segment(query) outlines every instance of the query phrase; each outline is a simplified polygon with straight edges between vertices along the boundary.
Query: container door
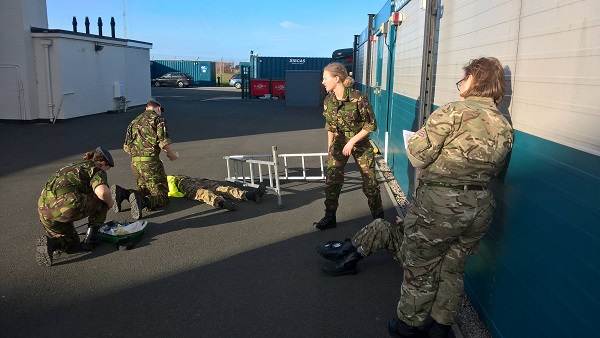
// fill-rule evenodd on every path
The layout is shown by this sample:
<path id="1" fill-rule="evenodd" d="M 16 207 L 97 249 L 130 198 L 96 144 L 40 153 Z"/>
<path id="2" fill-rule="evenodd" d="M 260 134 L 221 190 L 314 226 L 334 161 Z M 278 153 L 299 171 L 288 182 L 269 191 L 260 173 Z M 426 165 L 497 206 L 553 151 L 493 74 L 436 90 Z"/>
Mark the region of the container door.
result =
<path id="1" fill-rule="evenodd" d="M 383 58 L 385 51 L 385 47 L 383 38 L 379 38 L 377 41 L 377 49 L 375 71 L 375 84 L 373 87 L 372 104 L 379 129 L 373 133 L 371 133 L 371 137 L 379 147 L 383 146 L 384 137 L 386 125 L 386 110 L 385 103 L 388 101 L 382 95 L 382 89 L 381 91 L 382 84 Z"/>

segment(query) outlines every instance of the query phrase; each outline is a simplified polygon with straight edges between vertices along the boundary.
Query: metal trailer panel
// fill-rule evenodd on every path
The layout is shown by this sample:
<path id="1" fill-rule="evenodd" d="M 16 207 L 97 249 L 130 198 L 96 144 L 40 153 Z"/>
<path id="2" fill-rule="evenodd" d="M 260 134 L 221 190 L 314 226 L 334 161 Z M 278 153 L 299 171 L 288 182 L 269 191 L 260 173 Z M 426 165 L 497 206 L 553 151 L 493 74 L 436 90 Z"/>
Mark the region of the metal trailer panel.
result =
<path id="1" fill-rule="evenodd" d="M 516 68 L 514 74 L 514 93 L 511 108 L 511 115 L 516 128 L 524 132 L 599 156 L 600 152 L 600 100 L 598 94 L 600 90 L 600 13 L 600 2 L 591 0 L 574 2 L 558 1 L 560 5 L 543 2 L 524 2 L 521 9 L 518 53 L 516 57 Z"/>
<path id="2" fill-rule="evenodd" d="M 417 100 L 420 94 L 421 76 L 421 71 L 423 56 L 423 41 L 425 13 L 421 8 L 419 1 L 409 1 L 400 11 L 403 15 L 403 21 L 397 28 L 397 33 L 394 60 L 394 93 L 401 95 L 414 100 Z"/>
<path id="3" fill-rule="evenodd" d="M 507 173 L 490 184 L 498 204 L 490 230 L 478 245 L 478 254 L 470 256 L 465 275 L 465 291 L 494 337 L 562 336 L 579 337 L 600 335 L 600 330 L 594 325 L 594 309 L 600 306 L 600 291 L 594 284 L 600 277 L 595 258 L 600 255 L 600 211 L 597 194 L 600 189 L 600 159 L 598 152 L 600 120 L 598 94 L 600 65 L 599 40 L 600 2 L 589 0 L 576 1 L 562 0 L 546 3 L 532 0 L 450 1 L 436 0 L 440 6 L 434 63 L 434 101 L 438 106 L 459 99 L 455 84 L 463 75 L 462 67 L 470 59 L 482 56 L 495 56 L 506 66 L 507 96 L 499 108 L 506 115 L 512 115 L 515 128 L 515 143 Z M 412 191 L 409 180 L 413 172 L 406 158 L 401 133 L 402 129 L 416 130 L 416 111 L 420 93 L 425 9 L 421 7 L 423 1 L 406 1 L 400 10 L 404 15 L 404 21 L 398 28 L 394 58 L 394 91 L 390 108 L 389 163 L 404 192 Z M 377 54 L 370 61 L 373 81 Z M 526 326 L 514 325 L 526 321 Z"/>
<path id="4" fill-rule="evenodd" d="M 322 74 L 321 70 L 308 70 L 304 71 L 292 70 L 287 70 L 285 74 L 286 92 L 286 106 L 318 107 L 321 102 L 321 89 L 323 88 L 320 81 Z"/>
<path id="5" fill-rule="evenodd" d="M 492 0 L 488 3 L 445 2 L 442 15 L 439 21 L 437 61 L 434 76 L 436 80 L 435 87 L 435 104 L 440 105 L 459 99 L 455 83 L 463 77 L 463 72 L 462 68 L 469 60 L 483 56 L 495 56 L 512 72 L 515 68 L 515 56 L 518 50 L 519 22 L 519 8 L 521 1 L 512 1 Z M 504 102 L 509 102 L 511 98 L 507 97 Z"/>
<path id="6" fill-rule="evenodd" d="M 367 28 L 358 36 L 357 43 L 357 47 L 355 63 L 356 68 L 354 72 L 354 79 L 357 84 L 366 85 L 366 63 L 367 57 L 368 35 L 369 29 Z"/>
<path id="7" fill-rule="evenodd" d="M 151 77 L 154 78 L 158 77 L 168 72 L 183 72 L 193 77 L 195 85 L 202 86 L 216 86 L 216 63 L 211 61 L 197 61 L 175 60 L 153 60 L 151 63 Z M 221 79 L 221 83 L 222 83 L 229 79 Z"/>
<path id="8" fill-rule="evenodd" d="M 526 1 L 505 1 L 495 0 L 488 6 L 474 5 L 465 7 L 459 3 L 450 2 L 445 5 L 440 30 L 438 60 L 436 76 L 436 104 L 442 104 L 457 98 L 454 83 L 462 77 L 462 67 L 469 59 L 485 55 L 497 56 L 506 68 L 509 90 L 503 104 L 511 103 L 509 109 L 515 129 L 555 142 L 600 156 L 600 103 L 597 93 L 600 88 L 600 60 L 598 56 L 600 49 L 600 25 L 595 24 L 600 10 L 600 2 L 589 0 L 573 2 L 564 0 L 553 3 Z M 480 20 L 467 20 L 471 15 L 477 16 Z"/>
<path id="9" fill-rule="evenodd" d="M 410 164 L 406 155 L 404 141 L 402 135 L 402 130 L 416 130 L 419 126 L 418 118 L 420 109 L 420 100 L 422 80 L 422 72 L 425 26 L 425 12 L 420 1 L 409 1 L 398 10 L 403 16 L 403 21 L 396 27 L 391 27 L 395 32 L 393 63 L 393 93 L 386 93 L 390 96 L 389 115 L 389 126 L 387 146 L 384 150 L 388 165 L 393 168 L 398 183 L 408 198 L 412 198 L 411 192 L 415 189 L 414 175 L 415 171 Z"/>
<path id="10" fill-rule="evenodd" d="M 507 173 L 500 182 L 491 182 L 498 206 L 491 228 L 479 245 L 480 254 L 473 256 L 467 266 L 465 286 L 471 300 L 494 336 L 515 336 L 515 322 L 530 323 L 518 331 L 518 336 L 564 336 L 579 337 L 598 336 L 600 332 L 594 324 L 594 309 L 600 306 L 600 293 L 594 283 L 600 278 L 600 272 L 595 264 L 600 252 L 600 212 L 597 192 L 600 188 L 600 102 L 597 95 L 600 82 L 600 29 L 600 2 L 594 0 L 541 2 L 532 0 L 514 1 L 494 1 L 485 2 L 450 1 L 445 3 L 439 31 L 435 95 L 435 102 L 441 104 L 458 99 L 454 83 L 462 77 L 462 66 L 470 59 L 482 56 L 495 56 L 504 64 L 507 82 L 507 95 L 499 109 L 510 117 L 515 128 L 515 143 Z"/>
<path id="11" fill-rule="evenodd" d="M 305 71 L 322 71 L 326 65 L 334 60 L 330 57 L 257 57 L 252 59 L 256 69 L 253 76 L 254 78 L 269 79 L 285 79 L 286 75 L 286 71 L 290 70 Z"/>

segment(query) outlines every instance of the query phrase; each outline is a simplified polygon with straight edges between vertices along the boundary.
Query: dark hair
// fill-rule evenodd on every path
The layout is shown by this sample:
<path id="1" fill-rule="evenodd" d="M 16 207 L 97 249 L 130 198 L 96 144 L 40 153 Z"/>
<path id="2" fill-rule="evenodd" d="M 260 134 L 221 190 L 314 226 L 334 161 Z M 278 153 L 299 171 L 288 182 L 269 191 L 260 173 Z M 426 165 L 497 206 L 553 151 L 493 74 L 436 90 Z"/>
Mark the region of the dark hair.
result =
<path id="1" fill-rule="evenodd" d="M 161 105 L 155 102 L 151 101 L 150 100 L 147 104 L 147 106 L 149 106 L 153 108 L 161 107 Z"/>
<path id="2" fill-rule="evenodd" d="M 107 158 L 100 152 L 95 150 L 87 152 L 83 155 L 83 159 L 86 160 L 91 160 L 95 162 L 101 162 L 103 161 L 107 163 L 108 164 L 109 162 Z"/>
<path id="3" fill-rule="evenodd" d="M 488 97 L 493 98 L 497 106 L 500 103 L 504 97 L 506 90 L 506 81 L 503 67 L 499 60 L 493 57 L 483 57 L 470 60 L 468 64 L 463 67 L 465 79 L 469 76 L 472 76 L 472 81 L 470 87 L 461 95 L 465 97 L 472 96 Z"/>
<path id="4" fill-rule="evenodd" d="M 352 77 L 349 76 L 347 71 L 344 65 L 338 62 L 334 62 L 329 64 L 324 68 L 324 71 L 328 71 L 333 77 L 338 76 L 342 82 L 343 86 L 345 87 L 349 87 L 353 85 L 355 81 Z"/>

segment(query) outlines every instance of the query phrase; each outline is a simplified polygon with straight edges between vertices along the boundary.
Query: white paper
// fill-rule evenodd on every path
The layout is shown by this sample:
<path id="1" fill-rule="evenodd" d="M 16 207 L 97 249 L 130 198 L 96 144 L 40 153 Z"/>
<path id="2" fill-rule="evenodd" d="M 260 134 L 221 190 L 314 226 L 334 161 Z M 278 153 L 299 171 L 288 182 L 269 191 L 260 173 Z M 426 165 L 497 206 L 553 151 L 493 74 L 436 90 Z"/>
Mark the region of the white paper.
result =
<path id="1" fill-rule="evenodd" d="M 408 141 L 409 139 L 415 132 L 407 130 L 403 130 L 403 137 L 405 148 L 406 149 L 408 145 Z"/>
<path id="2" fill-rule="evenodd" d="M 137 221 L 132 223 L 126 222 L 122 223 L 110 222 L 103 225 L 99 230 L 99 232 L 109 235 L 114 236 L 120 236 L 137 232 L 143 230 L 147 225 L 147 221 Z"/>

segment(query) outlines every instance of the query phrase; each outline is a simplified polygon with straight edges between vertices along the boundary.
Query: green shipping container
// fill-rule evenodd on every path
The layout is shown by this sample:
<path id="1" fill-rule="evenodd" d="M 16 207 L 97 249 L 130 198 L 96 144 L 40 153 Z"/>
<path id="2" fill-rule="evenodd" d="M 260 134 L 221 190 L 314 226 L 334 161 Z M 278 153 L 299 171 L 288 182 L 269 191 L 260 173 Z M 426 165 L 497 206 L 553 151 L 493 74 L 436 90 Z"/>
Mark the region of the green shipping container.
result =
<path id="1" fill-rule="evenodd" d="M 209 61 L 197 61 L 175 60 L 153 60 L 151 63 L 151 75 L 152 79 L 156 78 L 168 72 L 182 72 L 187 74 L 194 79 L 194 85 L 201 86 L 216 86 L 216 63 Z M 224 82 L 222 78 L 220 82 Z"/>
<path id="2" fill-rule="evenodd" d="M 251 74 L 252 78 L 267 79 L 285 79 L 286 75 L 286 71 L 290 70 L 299 71 L 322 71 L 325 66 L 333 61 L 333 59 L 329 57 L 253 57 L 251 60 L 253 70 Z"/>

